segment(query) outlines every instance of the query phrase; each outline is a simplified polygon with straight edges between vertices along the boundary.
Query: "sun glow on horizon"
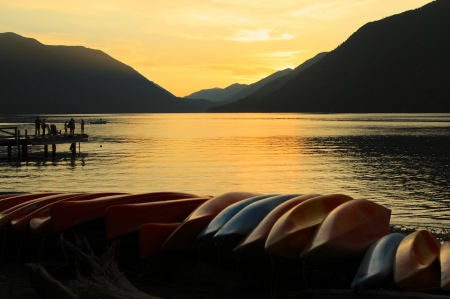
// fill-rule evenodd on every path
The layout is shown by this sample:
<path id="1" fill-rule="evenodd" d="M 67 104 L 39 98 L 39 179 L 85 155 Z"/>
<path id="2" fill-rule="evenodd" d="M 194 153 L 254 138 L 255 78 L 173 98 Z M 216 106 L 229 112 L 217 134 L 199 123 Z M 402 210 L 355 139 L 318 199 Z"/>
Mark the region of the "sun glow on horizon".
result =
<path id="1" fill-rule="evenodd" d="M 216 87 L 224 88 L 234 83 L 251 84 L 277 71 L 288 68 L 294 68 L 319 53 L 333 50 L 364 24 L 425 5 L 432 0 L 364 0 L 360 1 L 346 0 L 285 0 L 281 1 L 263 0 L 257 2 L 230 0 L 157 1 L 153 0 L 146 1 L 132 0 L 124 2 L 118 0 L 104 1 L 71 0 L 63 1 L 43 0 L 39 1 L 25 0 L 10 1 L 0 0 L 0 32 L 12 32 L 35 39 L 46 45 L 76 45 L 101 50 L 116 59 L 132 67 L 147 78 L 177 96 L 185 96 L 199 90 Z"/>

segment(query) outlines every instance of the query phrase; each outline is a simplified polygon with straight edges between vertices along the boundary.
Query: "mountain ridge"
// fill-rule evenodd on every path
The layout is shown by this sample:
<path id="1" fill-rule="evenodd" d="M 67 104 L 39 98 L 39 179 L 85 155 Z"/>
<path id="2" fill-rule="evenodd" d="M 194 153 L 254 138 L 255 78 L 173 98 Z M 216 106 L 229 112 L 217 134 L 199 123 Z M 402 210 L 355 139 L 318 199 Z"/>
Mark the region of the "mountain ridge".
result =
<path id="1" fill-rule="evenodd" d="M 365 24 L 340 45 L 315 64 L 296 76 L 279 89 L 267 95 L 248 97 L 227 105 L 211 108 L 209 112 L 322 112 L 329 113 L 352 112 L 358 113 L 375 112 L 450 112 L 450 56 L 450 31 L 443 28 L 450 28 L 450 0 L 438 0 L 429 3 L 420 8 L 408 11 Z"/>

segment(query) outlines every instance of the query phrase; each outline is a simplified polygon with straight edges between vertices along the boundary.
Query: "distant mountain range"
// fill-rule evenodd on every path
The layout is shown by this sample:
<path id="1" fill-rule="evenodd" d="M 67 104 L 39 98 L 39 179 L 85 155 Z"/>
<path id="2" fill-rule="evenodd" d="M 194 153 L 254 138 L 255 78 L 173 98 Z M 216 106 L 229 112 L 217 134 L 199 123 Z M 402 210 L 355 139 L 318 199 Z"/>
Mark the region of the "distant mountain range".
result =
<path id="1" fill-rule="evenodd" d="M 210 108 L 209 112 L 323 112 L 328 113 L 339 112 L 387 112 L 417 113 L 432 112 L 450 112 L 450 0 L 436 0 L 418 9 L 409 11 L 366 24 L 349 37 L 346 41 L 313 65 L 299 73 L 275 90 L 264 94 L 254 93 L 233 103 Z"/>
<path id="2" fill-rule="evenodd" d="M 286 68 L 250 85 L 235 84 L 223 89 L 218 88 L 202 90 L 180 99 L 129 67 L 100 51 L 76 46 L 48 46 L 30 38 L 26 38 L 13 33 L 0 33 L 0 94 L 2 114 L 102 113 L 218 112 L 315 112 L 330 113 L 353 112 L 359 113 L 372 112 L 450 112 L 450 29 L 450 0 L 436 0 L 420 8 L 392 16 L 364 25 L 333 51 L 318 54 L 293 70 Z"/>
<path id="3" fill-rule="evenodd" d="M 5 114 L 32 113 L 84 113 L 147 112 L 197 112 L 205 110 L 195 105 L 185 102 L 141 75 L 130 67 L 114 59 L 101 51 L 75 46 L 52 46 L 44 45 L 34 39 L 23 37 L 13 33 L 1 33 L 0 38 L 0 83 L 1 113 Z"/>
<path id="4" fill-rule="evenodd" d="M 249 85 L 245 84 L 240 84 L 236 83 L 224 88 L 220 88 L 204 89 L 193 93 L 183 98 L 190 99 L 202 99 L 214 102 L 219 102 L 233 96 L 244 89 Z"/>

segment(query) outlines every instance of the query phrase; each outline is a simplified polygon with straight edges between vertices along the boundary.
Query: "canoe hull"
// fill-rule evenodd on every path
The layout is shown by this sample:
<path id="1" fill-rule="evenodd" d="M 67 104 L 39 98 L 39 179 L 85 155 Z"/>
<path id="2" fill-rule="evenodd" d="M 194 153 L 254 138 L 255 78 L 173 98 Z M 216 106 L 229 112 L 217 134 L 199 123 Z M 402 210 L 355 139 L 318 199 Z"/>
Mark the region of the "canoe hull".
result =
<path id="1" fill-rule="evenodd" d="M 323 259 L 354 258 L 363 255 L 368 248 L 378 239 L 388 234 L 391 210 L 375 203 L 364 199 L 355 199 L 342 204 L 332 211 L 319 226 L 310 240 L 305 246 L 300 256 L 303 259 Z"/>
<path id="2" fill-rule="evenodd" d="M 410 234 L 403 239 L 398 248 L 396 254 L 394 270 L 394 276 L 395 284 L 401 289 L 408 291 L 427 291 L 439 289 L 441 281 L 441 274 L 439 258 L 440 252 L 440 244 L 431 233 L 425 230 L 419 230 Z"/>

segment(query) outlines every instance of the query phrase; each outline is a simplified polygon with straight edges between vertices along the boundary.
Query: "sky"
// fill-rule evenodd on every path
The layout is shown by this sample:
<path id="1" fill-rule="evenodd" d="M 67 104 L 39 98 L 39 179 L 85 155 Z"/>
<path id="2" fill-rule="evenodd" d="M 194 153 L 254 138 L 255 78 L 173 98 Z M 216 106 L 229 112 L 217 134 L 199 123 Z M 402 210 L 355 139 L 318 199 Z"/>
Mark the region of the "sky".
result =
<path id="1" fill-rule="evenodd" d="M 177 96 L 182 97 L 203 89 L 224 88 L 234 83 L 251 84 L 279 70 L 295 67 L 319 53 L 333 50 L 364 24 L 425 5 L 432 0 L 167 0 L 101 0 L 0 0 L 0 32 L 13 32 L 26 37 L 34 38 L 46 45 L 74 45 L 101 50 L 116 59 L 130 66 L 148 79 Z"/>

